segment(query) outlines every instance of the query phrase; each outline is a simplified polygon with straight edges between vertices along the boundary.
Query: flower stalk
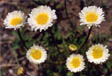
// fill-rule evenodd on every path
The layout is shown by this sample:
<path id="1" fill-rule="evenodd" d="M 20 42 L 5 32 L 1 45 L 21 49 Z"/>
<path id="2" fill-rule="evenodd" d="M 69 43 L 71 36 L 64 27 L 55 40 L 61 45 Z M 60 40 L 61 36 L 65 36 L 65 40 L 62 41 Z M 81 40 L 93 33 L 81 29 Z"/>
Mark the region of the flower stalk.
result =
<path id="1" fill-rule="evenodd" d="M 88 40 L 92 30 L 93 26 L 91 26 L 88 32 L 88 34 L 85 40 L 82 44 L 78 50 L 78 51 L 82 49 L 84 47 Z"/>
<path id="2" fill-rule="evenodd" d="M 21 42 L 23 46 L 27 49 L 28 49 L 28 48 L 25 43 L 25 42 L 22 37 L 19 29 L 18 28 L 17 32 Z"/>

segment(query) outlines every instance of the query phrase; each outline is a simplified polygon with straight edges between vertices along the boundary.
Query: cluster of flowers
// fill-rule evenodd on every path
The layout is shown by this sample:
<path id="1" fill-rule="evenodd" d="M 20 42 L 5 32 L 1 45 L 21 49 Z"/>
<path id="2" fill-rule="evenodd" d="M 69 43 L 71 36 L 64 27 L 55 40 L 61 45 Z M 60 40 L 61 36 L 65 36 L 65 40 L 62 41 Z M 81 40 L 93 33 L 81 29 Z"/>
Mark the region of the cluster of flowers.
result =
<path id="1" fill-rule="evenodd" d="M 29 14 L 29 17 L 27 21 L 30 26 L 32 30 L 37 31 L 35 30 L 40 30 L 40 31 L 48 29 L 48 27 L 52 26 L 53 25 L 53 21 L 58 18 L 57 17 L 54 9 L 53 11 L 50 7 L 46 6 L 40 6 L 36 8 L 34 8 L 31 12 L 31 14 Z M 99 7 L 94 6 L 91 6 L 83 8 L 81 12 L 79 14 L 81 25 L 87 25 L 89 29 L 92 26 L 99 26 L 99 25 L 103 20 L 104 22 L 104 14 L 103 10 Z M 86 53 L 88 61 L 92 63 L 99 64 L 105 62 L 109 57 L 110 56 L 109 51 L 107 48 L 108 47 L 101 44 L 96 44 L 92 46 L 91 46 L 87 52 Z M 17 29 L 24 25 L 26 20 L 25 20 L 26 18 L 24 14 L 20 11 L 13 11 L 15 12 L 8 13 L 8 14 L 5 20 L 4 21 L 5 26 L 6 24 L 6 28 L 12 28 L 16 30 Z M 31 62 L 37 64 L 43 63 L 47 58 L 47 54 L 46 50 L 42 47 L 37 45 L 33 45 L 27 52 L 26 55 L 27 59 Z M 69 71 L 70 70 L 72 72 L 78 72 L 82 71 L 85 67 L 84 59 L 82 55 L 78 54 L 73 54 L 69 56 L 66 61 L 66 65 Z"/>
<path id="2" fill-rule="evenodd" d="M 46 6 L 39 6 L 39 7 L 32 9 L 31 13 L 29 14 L 29 18 L 27 19 L 27 23 L 28 23 L 31 28 L 31 30 L 38 31 L 36 30 L 40 30 L 40 32 L 43 30 L 49 29 L 47 28 L 53 25 L 53 20 L 57 19 L 57 17 L 55 13 L 55 10 L 52 10 L 50 7 Z M 25 26 L 24 25 L 26 22 L 25 22 L 27 17 L 25 15 L 22 11 L 14 11 L 10 13 L 9 12 L 5 20 L 4 21 L 5 26 L 6 24 L 6 28 L 11 28 L 15 29 L 15 30 L 20 28 L 21 26 Z"/>

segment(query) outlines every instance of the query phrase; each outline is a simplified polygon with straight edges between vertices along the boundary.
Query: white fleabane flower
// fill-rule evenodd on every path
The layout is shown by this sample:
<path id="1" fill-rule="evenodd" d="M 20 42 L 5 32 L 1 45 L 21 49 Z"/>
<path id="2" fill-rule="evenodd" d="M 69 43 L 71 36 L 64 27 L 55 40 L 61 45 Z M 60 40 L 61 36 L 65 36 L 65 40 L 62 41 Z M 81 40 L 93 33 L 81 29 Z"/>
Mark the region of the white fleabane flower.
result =
<path id="1" fill-rule="evenodd" d="M 21 28 L 19 27 L 24 26 L 25 20 L 25 16 L 23 12 L 19 11 L 15 11 L 8 13 L 8 14 L 5 19 L 4 22 L 4 26 L 5 24 L 6 28 L 11 28 L 16 29 L 14 30 Z"/>
<path id="2" fill-rule="evenodd" d="M 84 7 L 79 14 L 80 18 L 80 20 L 81 24 L 79 25 L 86 25 L 90 28 L 92 25 L 99 26 L 99 25 L 103 20 L 104 22 L 104 13 L 102 9 L 102 8 L 94 6 L 87 6 L 89 7 Z"/>
<path id="3" fill-rule="evenodd" d="M 66 65 L 69 71 L 70 70 L 71 72 L 75 72 L 74 73 L 82 71 L 85 67 L 85 65 L 84 60 L 82 55 L 78 54 L 71 54 L 73 55 L 69 55 L 71 56 L 67 58 Z"/>
<path id="4" fill-rule="evenodd" d="M 33 45 L 27 52 L 26 56 L 29 61 L 33 63 L 38 64 L 43 63 L 47 58 L 47 53 L 43 47 L 37 45 Z"/>
<path id="5" fill-rule="evenodd" d="M 99 64 L 105 62 L 109 57 L 110 56 L 109 51 L 107 48 L 107 46 L 103 46 L 102 44 L 98 44 L 94 45 L 91 47 L 89 49 L 86 53 L 88 61 L 92 63 L 92 62 L 96 64 Z"/>
<path id="6" fill-rule="evenodd" d="M 53 11 L 50 7 L 46 6 L 39 6 L 39 7 L 32 9 L 31 13 L 28 15 L 31 17 L 28 18 L 28 22 L 31 27 L 32 30 L 37 31 L 35 30 L 40 30 L 40 31 L 48 29 L 49 26 L 50 28 L 53 24 L 53 22 L 56 18 L 57 20 L 57 17 L 54 9 Z"/>

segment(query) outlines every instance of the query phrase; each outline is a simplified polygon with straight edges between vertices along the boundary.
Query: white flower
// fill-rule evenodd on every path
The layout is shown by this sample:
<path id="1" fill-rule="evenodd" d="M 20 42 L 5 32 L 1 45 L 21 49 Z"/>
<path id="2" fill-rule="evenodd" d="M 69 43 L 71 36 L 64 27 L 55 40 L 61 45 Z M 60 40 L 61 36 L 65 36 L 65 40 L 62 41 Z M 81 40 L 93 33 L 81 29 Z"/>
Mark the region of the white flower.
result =
<path id="1" fill-rule="evenodd" d="M 85 65 L 84 60 L 82 55 L 78 54 L 71 54 L 73 55 L 69 55 L 71 56 L 67 58 L 66 65 L 69 71 L 70 70 L 71 72 L 75 72 L 74 73 L 82 71 L 85 67 Z"/>
<path id="2" fill-rule="evenodd" d="M 57 19 L 57 17 L 55 11 L 56 10 L 51 10 L 51 8 L 47 6 L 40 6 L 36 8 L 34 8 L 31 12 L 31 14 L 29 14 L 30 18 L 28 18 L 28 22 L 32 29 L 32 30 L 36 30 L 35 31 L 39 29 L 40 31 L 48 29 L 49 26 L 50 28 L 53 24 L 53 20 Z"/>
<path id="3" fill-rule="evenodd" d="M 79 25 L 86 25 L 90 28 L 92 25 L 99 26 L 99 25 L 103 20 L 104 22 L 104 13 L 102 9 L 102 8 L 94 6 L 87 6 L 89 7 L 84 7 L 79 14 L 80 18 L 80 20 L 81 24 Z"/>
<path id="4" fill-rule="evenodd" d="M 107 46 L 103 46 L 102 44 L 97 44 L 95 45 L 94 45 L 91 47 L 89 49 L 86 53 L 88 61 L 92 63 L 92 62 L 96 64 L 99 64 L 104 62 L 109 58 L 110 54 L 108 53 L 109 51 L 107 48 Z"/>
<path id="5" fill-rule="evenodd" d="M 22 26 L 24 26 L 25 18 L 25 16 L 23 12 L 19 11 L 15 11 L 8 13 L 8 15 L 6 17 L 4 21 L 4 26 L 5 24 L 6 28 L 13 28 L 15 30 L 21 27 Z"/>
<path id="6" fill-rule="evenodd" d="M 26 56 L 29 61 L 33 63 L 38 64 L 43 63 L 47 58 L 47 54 L 44 48 L 40 46 L 36 45 L 33 45 L 27 52 Z"/>

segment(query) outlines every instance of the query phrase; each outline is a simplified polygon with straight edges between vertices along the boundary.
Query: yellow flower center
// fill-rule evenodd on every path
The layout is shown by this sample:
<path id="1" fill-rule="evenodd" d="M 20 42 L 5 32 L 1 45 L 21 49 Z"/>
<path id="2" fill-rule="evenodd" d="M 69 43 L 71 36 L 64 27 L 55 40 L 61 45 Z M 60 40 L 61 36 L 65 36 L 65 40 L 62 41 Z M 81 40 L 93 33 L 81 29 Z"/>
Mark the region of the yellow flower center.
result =
<path id="1" fill-rule="evenodd" d="M 41 13 L 37 15 L 36 20 L 37 24 L 43 25 L 47 23 L 49 19 L 49 17 L 47 13 Z"/>
<path id="2" fill-rule="evenodd" d="M 79 57 L 74 57 L 70 63 L 73 68 L 78 68 L 80 65 L 81 61 Z"/>
<path id="3" fill-rule="evenodd" d="M 39 60 L 42 56 L 42 52 L 40 50 L 36 49 L 32 48 L 34 49 L 31 49 L 31 55 L 34 59 Z"/>
<path id="4" fill-rule="evenodd" d="M 96 59 L 98 59 L 102 57 L 103 55 L 103 49 L 99 46 L 94 46 L 92 50 L 92 56 Z"/>
<path id="5" fill-rule="evenodd" d="M 85 17 L 87 22 L 92 23 L 92 22 L 96 22 L 98 19 L 98 14 L 95 12 L 87 12 Z"/>
<path id="6" fill-rule="evenodd" d="M 20 17 L 14 17 L 16 18 L 12 18 L 12 20 L 10 22 L 11 25 L 15 26 L 22 23 L 23 21 L 24 20 Z"/>

